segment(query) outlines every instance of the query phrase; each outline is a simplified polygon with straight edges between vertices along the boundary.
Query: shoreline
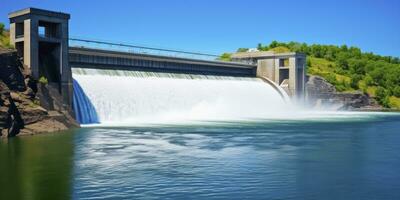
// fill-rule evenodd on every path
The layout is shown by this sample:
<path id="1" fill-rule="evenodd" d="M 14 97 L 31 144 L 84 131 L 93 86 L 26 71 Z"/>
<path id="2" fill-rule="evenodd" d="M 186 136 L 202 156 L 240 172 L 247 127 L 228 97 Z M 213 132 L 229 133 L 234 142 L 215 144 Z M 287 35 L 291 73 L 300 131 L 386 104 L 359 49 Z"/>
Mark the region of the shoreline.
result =
<path id="1" fill-rule="evenodd" d="M 54 128 L 56 129 L 50 129 L 42 132 L 32 131 L 24 131 L 24 128 L 18 135 L 17 133 L 16 137 L 26 137 L 40 135 L 54 135 L 61 134 L 73 131 L 80 129 L 91 128 L 130 128 L 141 127 L 139 128 L 148 127 L 154 127 L 154 123 L 153 125 L 148 124 L 148 125 L 141 124 L 140 126 L 126 125 L 128 126 L 112 126 L 108 125 L 101 126 L 99 123 L 99 126 L 93 126 L 89 125 L 87 126 L 71 127 L 73 128 L 60 129 Z M 343 112 L 343 113 L 348 112 L 352 112 L 371 113 L 387 113 L 400 114 L 400 110 L 384 109 L 378 110 L 374 110 L 362 109 L 360 110 L 353 110 L 333 111 L 338 113 Z M 9 137 L 0 137 L 0 139 L 4 139 L 6 140 L 11 138 L 13 137 L 7 138 Z M 35 125 L 35 124 L 26 125 L 29 130 L 31 125 L 36 126 Z M 284 121 L 281 119 L 276 119 L 278 120 L 274 120 L 274 122 L 279 121 Z M 171 126 L 168 124 L 164 124 L 166 127 Z M 221 121 L 221 123 L 222 123 L 227 121 Z"/>

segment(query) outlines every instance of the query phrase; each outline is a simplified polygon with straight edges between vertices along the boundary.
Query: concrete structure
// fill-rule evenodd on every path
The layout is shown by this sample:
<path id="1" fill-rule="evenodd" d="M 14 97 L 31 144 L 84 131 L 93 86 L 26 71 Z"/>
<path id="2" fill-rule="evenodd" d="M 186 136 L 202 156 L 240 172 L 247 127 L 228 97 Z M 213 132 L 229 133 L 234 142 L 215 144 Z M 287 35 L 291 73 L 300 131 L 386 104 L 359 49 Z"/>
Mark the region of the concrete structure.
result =
<path id="1" fill-rule="evenodd" d="M 301 53 L 296 53 L 292 52 L 288 53 L 276 53 L 269 51 L 263 52 L 259 51 L 257 52 L 242 52 L 233 54 L 231 57 L 233 61 L 237 61 L 244 62 L 248 64 L 257 64 L 257 70 L 256 74 L 258 78 L 259 77 L 267 78 L 275 83 L 281 87 L 292 97 L 303 98 L 305 91 L 305 77 L 306 55 Z"/>
<path id="2" fill-rule="evenodd" d="M 43 76 L 48 79 L 50 86 L 55 86 L 63 97 L 64 104 L 70 108 L 72 104 L 73 93 L 71 68 L 92 68 L 159 72 L 233 76 L 260 77 L 273 86 L 284 96 L 284 92 L 278 87 L 281 86 L 291 96 L 303 96 L 304 90 L 304 82 L 305 54 L 291 53 L 276 54 L 272 52 L 251 52 L 237 53 L 232 56 L 234 62 L 225 62 L 213 60 L 204 60 L 154 55 L 139 53 L 115 51 L 82 47 L 69 47 L 68 28 L 69 14 L 43 10 L 34 8 L 23 9 L 9 14 L 11 43 L 16 47 L 17 51 L 23 58 L 26 68 L 30 69 L 34 78 L 38 79 Z M 176 53 L 191 53 L 183 51 L 165 50 Z M 163 50 L 154 48 L 142 47 L 149 50 Z M 202 53 L 192 53 L 193 54 L 210 56 Z M 129 45 L 117 44 L 126 47 L 134 47 Z M 107 45 L 115 45 L 110 43 L 103 43 Z M 92 41 L 97 44 L 102 42 Z"/>
<path id="3" fill-rule="evenodd" d="M 133 53 L 88 48 L 80 47 L 69 47 L 69 60 L 71 68 L 84 68 L 107 69 L 142 71 L 162 72 L 169 73 L 183 73 L 190 74 L 213 75 L 236 76 L 245 77 L 256 77 L 257 65 L 232 62 L 228 62 L 204 60 L 172 57 L 153 55 Z"/>
<path id="4" fill-rule="evenodd" d="M 26 67 L 31 70 L 32 76 L 37 79 L 43 76 L 47 78 L 50 85 L 55 86 L 63 96 L 64 103 L 68 106 L 72 104 L 72 76 L 68 59 L 68 22 L 70 18 L 69 14 L 62 13 L 32 8 L 28 8 L 22 10 L 16 11 L 9 14 L 10 26 L 10 38 L 11 44 L 15 46 L 19 55 L 23 57 L 23 60 Z"/>

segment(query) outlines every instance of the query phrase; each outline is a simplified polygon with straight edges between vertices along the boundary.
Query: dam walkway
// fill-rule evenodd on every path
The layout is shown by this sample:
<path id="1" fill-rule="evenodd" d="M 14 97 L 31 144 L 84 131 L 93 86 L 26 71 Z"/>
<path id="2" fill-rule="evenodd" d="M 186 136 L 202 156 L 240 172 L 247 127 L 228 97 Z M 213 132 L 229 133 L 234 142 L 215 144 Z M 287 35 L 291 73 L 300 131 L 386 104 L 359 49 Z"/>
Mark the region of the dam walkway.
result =
<path id="1" fill-rule="evenodd" d="M 237 62 L 230 62 L 217 60 L 219 56 L 215 55 L 195 52 L 148 47 L 135 45 L 123 44 L 81 39 L 69 38 L 69 66 L 72 68 L 88 68 L 101 69 L 124 70 L 144 71 L 193 74 L 210 75 L 238 76 L 249 77 L 256 77 L 257 66 L 255 65 Z"/>

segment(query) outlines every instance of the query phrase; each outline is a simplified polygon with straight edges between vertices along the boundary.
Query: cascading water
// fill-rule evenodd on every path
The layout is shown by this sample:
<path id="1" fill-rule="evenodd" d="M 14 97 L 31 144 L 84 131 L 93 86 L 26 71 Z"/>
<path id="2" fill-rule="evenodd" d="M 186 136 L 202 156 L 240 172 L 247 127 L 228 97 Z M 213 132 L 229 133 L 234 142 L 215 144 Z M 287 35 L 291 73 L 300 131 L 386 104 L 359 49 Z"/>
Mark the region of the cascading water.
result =
<path id="1" fill-rule="evenodd" d="M 102 124 L 116 125 L 150 123 L 171 123 L 189 121 L 211 121 L 265 118 L 272 116 L 281 116 L 288 105 L 274 88 L 257 78 L 247 78 L 178 74 L 109 70 L 87 69 L 73 68 L 74 86 L 74 107 L 79 121 L 83 124 L 94 123 L 98 122 Z"/>
<path id="2" fill-rule="evenodd" d="M 79 84 L 76 80 L 73 80 L 74 93 L 73 96 L 73 104 L 76 117 L 77 121 L 82 124 L 88 124 L 99 123 L 99 119 L 98 118 L 97 113 L 89 98 L 88 98 L 83 90 Z"/>

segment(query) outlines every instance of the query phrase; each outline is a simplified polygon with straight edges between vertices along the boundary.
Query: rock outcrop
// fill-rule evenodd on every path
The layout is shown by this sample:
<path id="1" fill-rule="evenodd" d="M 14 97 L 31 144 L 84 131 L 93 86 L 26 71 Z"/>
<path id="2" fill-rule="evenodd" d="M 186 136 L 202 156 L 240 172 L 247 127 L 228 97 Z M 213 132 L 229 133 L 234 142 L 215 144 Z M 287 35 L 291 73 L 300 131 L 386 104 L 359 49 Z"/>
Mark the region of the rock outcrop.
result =
<path id="1" fill-rule="evenodd" d="M 73 112 L 62 106 L 61 97 L 59 93 L 54 91 L 51 85 L 41 84 L 31 77 L 30 71 L 23 66 L 16 52 L 12 50 L 8 50 L 0 49 L 0 137 L 10 137 L 20 135 L 35 134 L 45 132 L 51 132 L 63 130 L 79 126 L 70 114 Z"/>
<path id="2" fill-rule="evenodd" d="M 337 92 L 334 86 L 328 82 L 323 78 L 319 76 L 310 76 L 306 85 L 306 101 L 309 106 L 317 108 L 331 109 L 336 110 L 381 110 L 383 109 L 374 99 L 363 93 L 358 91 L 354 92 Z"/>
<path id="3" fill-rule="evenodd" d="M 0 126 L 1 130 L 0 132 L 0 136 L 11 137 L 17 135 L 20 131 L 20 129 L 24 128 L 24 123 L 22 119 L 21 115 L 14 101 L 11 96 L 10 91 L 6 84 L 1 81 L 0 82 Z"/>

